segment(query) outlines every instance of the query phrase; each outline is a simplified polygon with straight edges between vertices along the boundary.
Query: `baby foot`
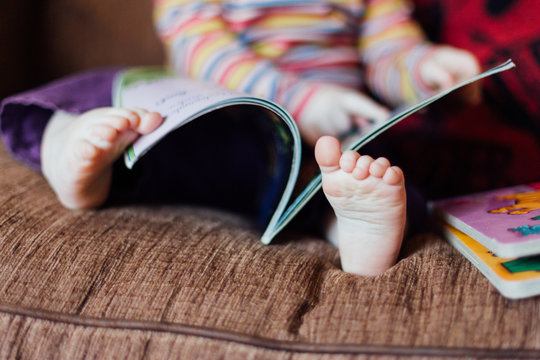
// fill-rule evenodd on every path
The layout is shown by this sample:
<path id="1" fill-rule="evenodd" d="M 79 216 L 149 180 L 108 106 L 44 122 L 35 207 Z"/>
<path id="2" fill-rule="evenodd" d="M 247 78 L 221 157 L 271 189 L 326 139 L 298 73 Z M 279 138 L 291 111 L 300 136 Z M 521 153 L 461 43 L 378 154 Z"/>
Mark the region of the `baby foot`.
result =
<path id="1" fill-rule="evenodd" d="M 158 114 L 144 111 L 110 107 L 92 110 L 81 115 L 77 115 L 60 112 L 55 113 L 47 125 L 42 142 L 42 168 L 44 175 L 64 206 L 74 209 L 94 208 L 103 204 L 109 194 L 113 162 L 119 158 L 129 144 L 133 142 L 139 135 L 149 133 L 156 129 L 163 121 L 162 117 Z"/>
<path id="2" fill-rule="evenodd" d="M 316 159 L 321 169 L 323 190 L 336 215 L 336 230 L 335 234 L 338 245 L 343 271 L 364 275 L 376 275 L 385 271 L 395 263 L 403 238 L 406 219 L 406 199 L 403 173 L 398 167 L 392 166 L 386 158 L 373 159 L 369 156 L 360 156 L 357 152 L 351 151 L 341 152 L 339 140 L 326 136 L 319 139 L 316 145 L 315 152 Z"/>

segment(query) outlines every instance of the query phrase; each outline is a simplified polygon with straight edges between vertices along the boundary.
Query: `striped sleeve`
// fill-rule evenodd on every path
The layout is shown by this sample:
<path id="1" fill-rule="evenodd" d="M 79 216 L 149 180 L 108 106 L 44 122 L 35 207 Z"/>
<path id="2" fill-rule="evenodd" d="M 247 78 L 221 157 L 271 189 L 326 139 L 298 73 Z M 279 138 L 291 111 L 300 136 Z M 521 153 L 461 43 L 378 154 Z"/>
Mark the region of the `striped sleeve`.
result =
<path id="1" fill-rule="evenodd" d="M 221 1 L 217 0 L 154 0 L 154 17 L 157 33 L 165 46 L 170 66 L 179 74 L 216 83 L 228 88 L 262 97 L 280 103 L 295 117 L 312 92 L 308 81 L 297 78 L 294 74 L 281 71 L 269 60 L 258 55 L 236 34 L 229 29 L 222 16 L 223 11 Z"/>
<path id="2" fill-rule="evenodd" d="M 430 90 L 423 82 L 420 77 L 419 70 L 420 63 L 433 48 L 425 39 L 423 32 L 417 23 L 412 20 L 412 5 L 406 0 L 367 0 L 366 13 L 361 24 L 359 46 L 363 62 L 366 68 L 366 82 L 372 91 L 383 100 L 392 105 L 410 104 L 415 103 L 429 95 Z"/>

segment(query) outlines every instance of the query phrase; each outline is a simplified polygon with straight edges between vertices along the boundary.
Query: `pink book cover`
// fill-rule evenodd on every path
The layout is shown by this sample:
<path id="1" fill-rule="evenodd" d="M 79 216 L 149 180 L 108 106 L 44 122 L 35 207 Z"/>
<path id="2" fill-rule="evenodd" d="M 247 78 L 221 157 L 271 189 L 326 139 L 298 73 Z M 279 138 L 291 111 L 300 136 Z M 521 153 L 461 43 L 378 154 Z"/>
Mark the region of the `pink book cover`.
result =
<path id="1" fill-rule="evenodd" d="M 435 201 L 431 205 L 434 212 L 441 220 L 455 227 L 470 236 L 500 257 L 513 258 L 540 254 L 540 182 L 531 184 L 516 186 Z"/>

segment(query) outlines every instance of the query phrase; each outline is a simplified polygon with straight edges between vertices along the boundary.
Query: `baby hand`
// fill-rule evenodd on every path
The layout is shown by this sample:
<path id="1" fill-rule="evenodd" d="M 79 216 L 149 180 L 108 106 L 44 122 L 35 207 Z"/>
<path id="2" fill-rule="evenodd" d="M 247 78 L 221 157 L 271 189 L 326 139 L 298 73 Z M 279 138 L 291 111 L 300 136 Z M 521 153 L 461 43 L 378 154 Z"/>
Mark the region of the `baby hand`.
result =
<path id="1" fill-rule="evenodd" d="M 384 107 L 365 95 L 355 90 L 342 87 L 335 85 L 323 84 L 319 84 L 316 91 L 309 100 L 300 114 L 298 120 L 299 128 L 303 138 L 309 145 L 314 145 L 318 138 L 324 135 L 329 135 L 338 137 L 356 127 L 362 128 L 367 126 L 372 123 L 379 123 L 388 119 L 390 112 Z"/>
<path id="2" fill-rule="evenodd" d="M 480 66 L 475 56 L 466 50 L 459 49 L 449 46 L 437 46 L 430 52 L 426 56 L 420 65 L 420 75 L 423 82 L 435 92 L 447 89 L 480 73 Z M 475 82 L 462 89 L 458 94 L 466 103 L 476 104 L 481 101 L 481 88 L 479 82 Z"/>

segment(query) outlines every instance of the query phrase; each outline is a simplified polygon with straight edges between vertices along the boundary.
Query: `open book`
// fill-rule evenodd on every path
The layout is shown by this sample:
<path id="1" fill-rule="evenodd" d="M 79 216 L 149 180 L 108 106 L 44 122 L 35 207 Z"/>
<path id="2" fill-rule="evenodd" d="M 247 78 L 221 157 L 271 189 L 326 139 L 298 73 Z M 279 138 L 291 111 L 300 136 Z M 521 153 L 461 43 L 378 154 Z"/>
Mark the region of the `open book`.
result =
<path id="1" fill-rule="evenodd" d="M 279 188 L 277 199 L 263 202 L 268 208 L 265 212 L 269 214 L 261 240 L 264 244 L 268 244 L 296 215 L 309 201 L 321 187 L 321 175 L 317 176 L 291 201 L 300 170 L 301 154 L 301 139 L 295 122 L 287 112 L 275 103 L 256 97 L 222 88 L 217 85 L 175 76 L 163 69 L 147 68 L 135 68 L 124 71 L 117 77 L 113 91 L 113 102 L 114 106 L 135 107 L 158 112 L 165 117 L 164 123 L 152 133 L 142 136 L 126 150 L 125 159 L 126 167 L 131 168 L 148 151 L 168 134 L 186 124 L 208 113 L 234 106 L 246 106 L 255 107 L 260 110 L 260 115 L 253 120 L 261 123 L 269 137 L 268 145 L 273 147 L 272 163 L 268 167 L 269 171 L 268 175 L 277 184 L 273 189 Z M 480 79 L 516 66 L 510 59 L 504 63 L 404 110 L 398 111 L 387 121 L 363 134 L 359 134 L 354 142 L 349 144 L 348 148 L 357 150 L 391 127 L 412 114 L 455 90 Z"/>

